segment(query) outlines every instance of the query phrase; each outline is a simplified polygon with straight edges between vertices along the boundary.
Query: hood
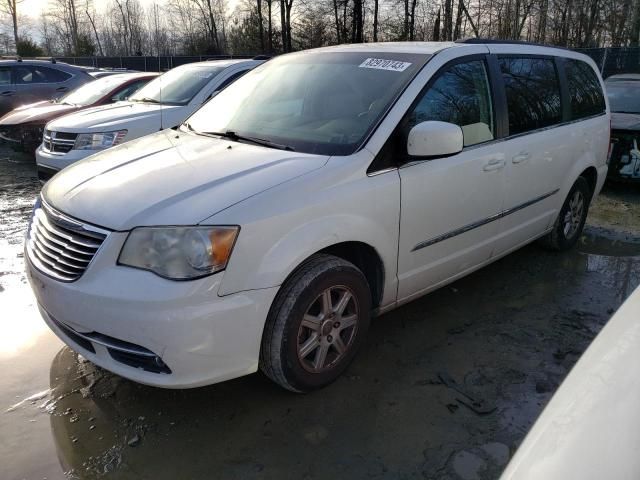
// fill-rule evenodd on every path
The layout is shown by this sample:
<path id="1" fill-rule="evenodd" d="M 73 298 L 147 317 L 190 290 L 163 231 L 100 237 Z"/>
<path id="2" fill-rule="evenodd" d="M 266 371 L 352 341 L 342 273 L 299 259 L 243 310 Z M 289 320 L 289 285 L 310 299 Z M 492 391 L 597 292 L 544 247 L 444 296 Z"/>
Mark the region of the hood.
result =
<path id="1" fill-rule="evenodd" d="M 624 113 L 617 113 L 611 112 L 611 126 L 612 130 L 636 130 L 640 131 L 640 114 Z"/>
<path id="2" fill-rule="evenodd" d="M 128 230 L 137 226 L 166 225 L 194 225 L 232 205 L 272 187 L 322 167 L 329 157 L 290 152 L 169 130 L 165 130 L 94 155 L 63 170 L 44 186 L 42 194 L 45 201 L 60 211 L 85 222 L 115 230 Z"/>
<path id="3" fill-rule="evenodd" d="M 49 101 L 45 101 L 23 106 L 8 113 L 4 117 L 0 118 L 0 125 L 17 125 L 31 123 L 40 123 L 44 124 L 54 118 L 76 111 L 82 107 L 74 105 L 53 103 Z"/>
<path id="4" fill-rule="evenodd" d="M 146 125 L 157 124 L 151 131 L 156 131 L 160 129 L 160 123 L 161 115 L 169 115 L 178 109 L 183 109 L 183 106 L 153 104 L 136 102 L 118 102 L 113 104 L 89 108 L 60 118 L 47 125 L 50 130 L 72 132 L 99 132 L 117 129 L 128 123 L 137 123 L 141 122 Z"/>

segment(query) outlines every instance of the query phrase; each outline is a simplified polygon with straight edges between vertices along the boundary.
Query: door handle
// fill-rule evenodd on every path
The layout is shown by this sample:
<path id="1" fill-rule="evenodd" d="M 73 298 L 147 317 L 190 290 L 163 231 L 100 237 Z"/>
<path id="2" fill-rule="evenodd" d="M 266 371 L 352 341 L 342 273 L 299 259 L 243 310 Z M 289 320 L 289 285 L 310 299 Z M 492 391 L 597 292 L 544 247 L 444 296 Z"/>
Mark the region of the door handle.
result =
<path id="1" fill-rule="evenodd" d="M 524 151 L 519 153 L 512 158 L 512 163 L 514 164 L 518 164 L 524 162 L 530 158 L 530 153 Z"/>
<path id="2" fill-rule="evenodd" d="M 15 91 L 2 91 L 4 92 L 0 92 L 0 96 L 13 96 L 15 93 Z"/>
<path id="3" fill-rule="evenodd" d="M 55 90 L 58 92 L 66 92 L 68 89 L 68 87 L 59 87 Z"/>
<path id="4" fill-rule="evenodd" d="M 484 171 L 493 171 L 501 169 L 505 166 L 506 163 L 504 159 L 500 158 L 497 158 L 490 160 L 483 168 Z"/>

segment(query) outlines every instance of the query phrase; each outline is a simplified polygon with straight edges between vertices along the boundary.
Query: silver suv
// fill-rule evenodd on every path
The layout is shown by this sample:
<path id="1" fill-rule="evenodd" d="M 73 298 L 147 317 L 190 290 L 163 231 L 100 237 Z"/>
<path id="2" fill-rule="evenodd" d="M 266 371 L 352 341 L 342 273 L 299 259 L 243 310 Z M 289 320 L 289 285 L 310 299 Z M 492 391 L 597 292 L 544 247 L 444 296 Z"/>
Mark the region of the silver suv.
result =
<path id="1" fill-rule="evenodd" d="M 18 106 L 59 97 L 81 85 L 95 79 L 88 73 L 95 69 L 90 68 L 73 66 L 68 64 L 42 60 L 0 60 L 0 117 Z"/>

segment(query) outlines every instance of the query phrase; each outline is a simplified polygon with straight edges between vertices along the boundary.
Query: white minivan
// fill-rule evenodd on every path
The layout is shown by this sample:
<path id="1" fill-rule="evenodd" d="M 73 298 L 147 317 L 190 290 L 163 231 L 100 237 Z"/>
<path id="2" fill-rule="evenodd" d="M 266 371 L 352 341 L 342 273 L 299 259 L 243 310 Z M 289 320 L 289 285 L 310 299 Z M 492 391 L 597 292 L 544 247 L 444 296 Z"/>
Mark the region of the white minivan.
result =
<path id="1" fill-rule="evenodd" d="M 280 56 L 254 69 L 220 93 L 176 130 L 166 130 L 110 149 L 64 170 L 46 184 L 35 206 L 26 241 L 27 272 L 45 321 L 60 338 L 89 360 L 120 375 L 145 384 L 174 388 L 206 385 L 261 370 L 279 385 L 301 393 L 327 385 L 344 371 L 363 342 L 372 315 L 383 313 L 463 276 L 538 238 L 557 251 L 573 247 L 581 233 L 590 203 L 601 188 L 606 175 L 610 114 L 601 79 L 591 58 L 568 50 L 508 43 L 389 43 L 336 46 Z"/>
<path id="2" fill-rule="evenodd" d="M 264 60 L 215 60 L 186 64 L 175 68 L 153 80 L 124 101 L 83 110 L 57 118 L 46 125 L 43 136 L 43 141 L 36 151 L 38 175 L 43 183 L 63 168 L 100 151 L 163 129 L 178 126 L 206 101 L 249 70 L 260 64 Z"/>

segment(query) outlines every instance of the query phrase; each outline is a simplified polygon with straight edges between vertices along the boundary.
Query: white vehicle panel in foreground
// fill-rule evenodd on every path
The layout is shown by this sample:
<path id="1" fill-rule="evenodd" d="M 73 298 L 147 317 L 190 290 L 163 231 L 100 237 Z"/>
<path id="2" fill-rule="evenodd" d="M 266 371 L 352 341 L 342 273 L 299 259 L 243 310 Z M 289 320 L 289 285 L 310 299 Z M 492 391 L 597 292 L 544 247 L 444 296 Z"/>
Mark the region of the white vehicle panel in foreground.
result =
<path id="1" fill-rule="evenodd" d="M 638 369 L 640 362 L 640 288 L 637 288 L 603 329 L 580 359 L 562 384 L 530 431 L 502 476 L 500 480 L 564 480 L 569 479 L 592 480 L 612 479 L 619 480 L 637 480 L 640 476 L 640 412 L 638 405 L 640 398 L 640 375 Z"/>

